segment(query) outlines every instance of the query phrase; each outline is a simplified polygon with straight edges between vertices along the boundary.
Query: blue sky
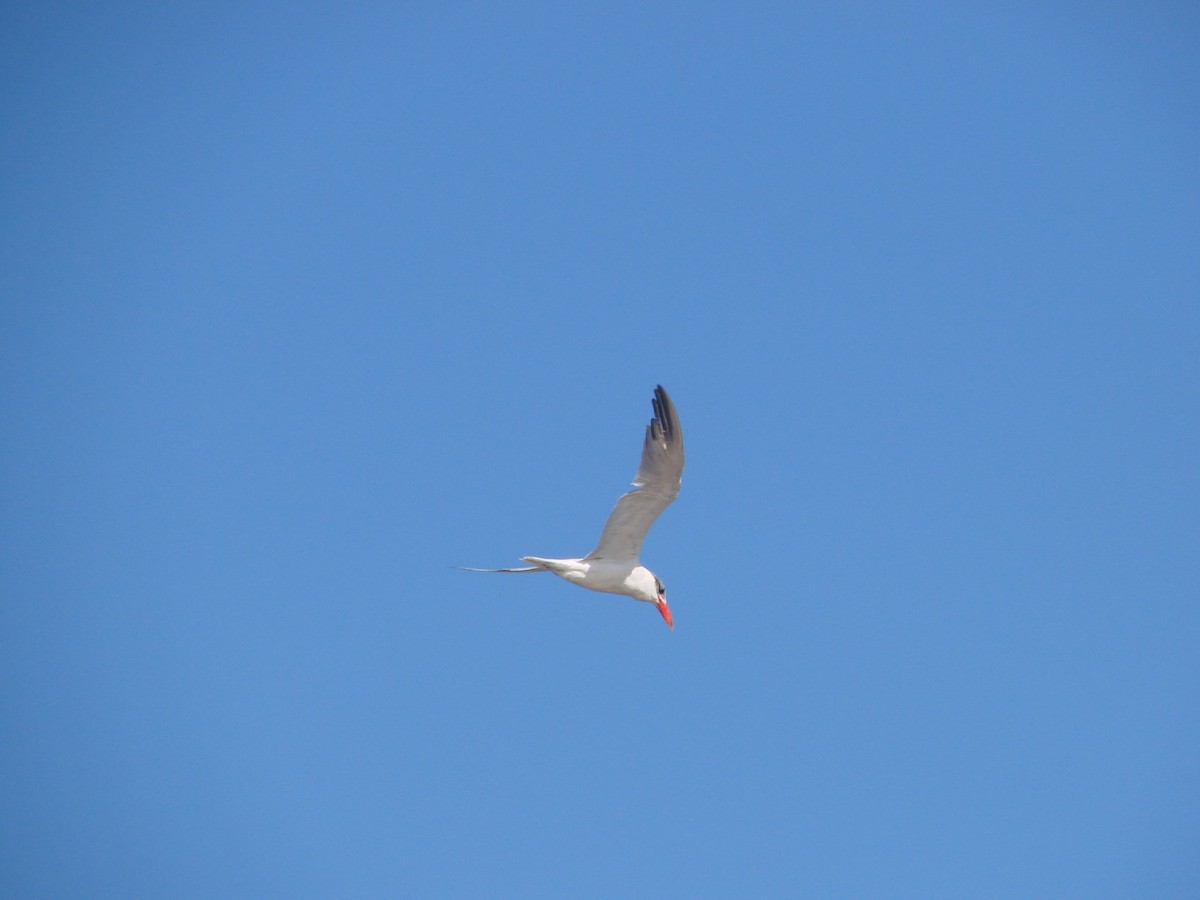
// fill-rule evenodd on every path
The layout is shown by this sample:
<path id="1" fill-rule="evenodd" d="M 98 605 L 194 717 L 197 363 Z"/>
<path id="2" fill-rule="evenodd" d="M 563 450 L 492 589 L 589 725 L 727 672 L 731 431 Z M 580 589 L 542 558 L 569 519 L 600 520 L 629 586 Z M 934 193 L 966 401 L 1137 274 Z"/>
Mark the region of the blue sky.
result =
<path id="1" fill-rule="evenodd" d="M 1186 4 L 711 4 L 9 5 L 0 13 L 4 539 L 0 546 L 0 893 L 10 896 L 426 896 L 1195 897 L 1200 890 L 1200 574 L 1200 427 L 1200 15 Z M 451 569 L 586 553 L 633 473 L 655 383 L 672 392 L 689 449 L 682 494 L 652 530 L 643 558 L 669 586 L 675 632 L 647 604 L 578 590 L 550 577 L 476 576 Z"/>

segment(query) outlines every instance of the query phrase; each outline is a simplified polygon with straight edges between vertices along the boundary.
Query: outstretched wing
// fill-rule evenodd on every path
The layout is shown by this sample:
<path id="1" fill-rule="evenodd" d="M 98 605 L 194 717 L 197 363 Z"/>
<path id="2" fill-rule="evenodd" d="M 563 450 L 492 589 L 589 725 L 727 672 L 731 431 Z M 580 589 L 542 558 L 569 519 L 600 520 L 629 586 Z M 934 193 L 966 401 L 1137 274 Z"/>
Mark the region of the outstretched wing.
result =
<path id="1" fill-rule="evenodd" d="M 656 387 L 653 400 L 654 417 L 647 426 L 640 467 L 633 482 L 636 489 L 625 494 L 619 499 L 607 521 L 597 546 L 585 559 L 614 559 L 637 562 L 647 532 L 659 515 L 678 495 L 684 463 L 684 451 L 682 433 L 674 405 L 661 385 Z"/>

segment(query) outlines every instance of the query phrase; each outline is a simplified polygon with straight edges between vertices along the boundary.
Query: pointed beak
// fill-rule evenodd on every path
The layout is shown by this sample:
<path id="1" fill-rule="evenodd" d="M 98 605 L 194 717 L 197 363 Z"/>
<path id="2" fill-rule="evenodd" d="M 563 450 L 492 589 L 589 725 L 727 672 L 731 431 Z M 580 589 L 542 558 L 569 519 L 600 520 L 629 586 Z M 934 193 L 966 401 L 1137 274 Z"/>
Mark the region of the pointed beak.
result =
<path id="1" fill-rule="evenodd" d="M 670 629 L 673 630 L 673 618 L 670 610 L 665 600 L 660 600 L 655 603 L 660 614 Z"/>

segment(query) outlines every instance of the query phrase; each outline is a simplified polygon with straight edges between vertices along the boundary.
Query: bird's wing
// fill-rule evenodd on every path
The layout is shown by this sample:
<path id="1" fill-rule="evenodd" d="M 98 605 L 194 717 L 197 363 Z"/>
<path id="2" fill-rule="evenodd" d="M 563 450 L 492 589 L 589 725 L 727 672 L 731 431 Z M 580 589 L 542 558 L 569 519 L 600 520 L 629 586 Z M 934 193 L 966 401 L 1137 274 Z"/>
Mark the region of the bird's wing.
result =
<path id="1" fill-rule="evenodd" d="M 619 499 L 607 521 L 597 546 L 585 559 L 616 559 L 636 562 L 647 532 L 659 515 L 678 495 L 684 463 L 684 452 L 682 432 L 674 405 L 664 389 L 657 385 L 653 400 L 654 417 L 647 426 L 640 466 L 633 482 L 636 489 L 625 494 Z"/>

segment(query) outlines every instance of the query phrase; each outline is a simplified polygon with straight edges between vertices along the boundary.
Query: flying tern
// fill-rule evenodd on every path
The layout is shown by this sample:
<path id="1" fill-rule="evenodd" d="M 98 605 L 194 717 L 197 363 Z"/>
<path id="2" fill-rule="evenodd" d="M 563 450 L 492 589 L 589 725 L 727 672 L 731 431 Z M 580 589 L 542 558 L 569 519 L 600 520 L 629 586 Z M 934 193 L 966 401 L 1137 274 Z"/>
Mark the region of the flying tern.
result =
<path id="1" fill-rule="evenodd" d="M 683 439 L 676 409 L 662 385 L 656 387 L 652 401 L 654 416 L 646 429 L 640 465 L 633 481 L 635 489 L 621 496 L 608 518 L 596 548 L 584 557 L 560 559 L 529 556 L 521 557 L 528 567 L 492 569 L 463 568 L 467 571 L 517 573 L 549 571 L 574 584 L 595 591 L 626 595 L 643 602 L 654 603 L 667 625 L 673 629 L 673 617 L 666 598 L 666 589 L 661 580 L 640 563 L 639 556 L 646 534 L 659 515 L 678 495 L 684 463 Z"/>

